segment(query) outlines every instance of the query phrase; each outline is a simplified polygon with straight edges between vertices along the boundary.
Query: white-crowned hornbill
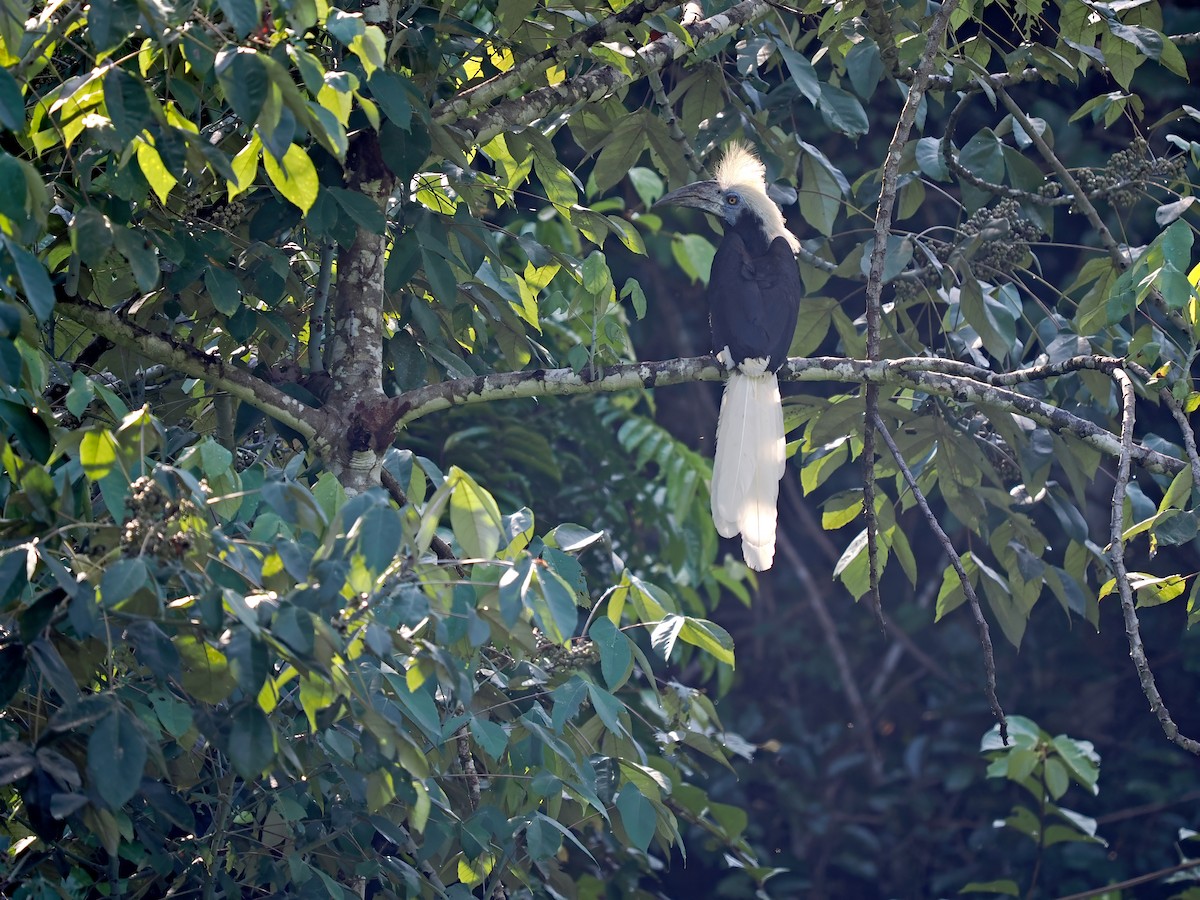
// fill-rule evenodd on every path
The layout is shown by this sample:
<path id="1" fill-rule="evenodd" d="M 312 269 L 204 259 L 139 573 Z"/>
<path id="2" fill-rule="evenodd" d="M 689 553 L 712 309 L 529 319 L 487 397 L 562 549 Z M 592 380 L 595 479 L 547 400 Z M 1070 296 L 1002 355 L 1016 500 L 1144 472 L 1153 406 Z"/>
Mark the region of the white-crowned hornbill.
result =
<path id="1" fill-rule="evenodd" d="M 786 360 L 796 324 L 802 289 L 795 257 L 800 242 L 786 229 L 781 210 L 766 192 L 764 164 L 747 147 L 733 143 L 717 166 L 714 180 L 693 183 L 663 196 L 656 205 L 669 204 L 699 208 L 721 219 L 725 231 L 712 264 L 708 288 L 713 348 L 731 373 L 723 395 L 718 422 L 710 505 L 718 533 L 727 538 L 740 533 L 745 561 L 755 571 L 771 567 L 775 548 L 778 484 L 784 472 L 786 453 L 782 407 L 776 372 Z"/>

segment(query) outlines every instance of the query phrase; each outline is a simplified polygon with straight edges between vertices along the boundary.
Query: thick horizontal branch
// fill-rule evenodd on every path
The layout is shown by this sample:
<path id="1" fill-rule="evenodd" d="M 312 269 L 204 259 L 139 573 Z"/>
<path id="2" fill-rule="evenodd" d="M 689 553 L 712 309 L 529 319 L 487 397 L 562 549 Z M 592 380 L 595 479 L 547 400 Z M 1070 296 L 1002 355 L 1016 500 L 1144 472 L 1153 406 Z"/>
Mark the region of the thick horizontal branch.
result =
<path id="1" fill-rule="evenodd" d="M 634 76 L 613 65 L 600 65 L 584 74 L 552 86 L 540 88 L 516 99 L 505 100 L 471 118 L 460 120 L 456 126 L 478 143 L 485 143 L 501 132 L 520 128 L 558 112 L 582 103 L 601 99 L 635 80 Z M 735 31 L 742 26 L 765 16 L 772 9 L 766 0 L 744 0 L 728 10 L 698 22 L 687 29 L 697 48 Z M 630 62 L 629 71 L 638 73 L 660 68 L 691 51 L 681 39 L 672 34 L 668 34 L 642 47 Z"/>
<path id="2" fill-rule="evenodd" d="M 100 306 L 85 301 L 60 299 L 55 308 L 58 313 L 121 345 L 128 347 L 146 358 L 204 382 L 211 388 L 224 391 L 258 409 L 310 440 L 325 429 L 327 415 L 288 395 L 244 369 L 228 364 L 218 356 L 206 354 L 194 347 L 173 340 L 146 329 Z"/>
<path id="3" fill-rule="evenodd" d="M 913 389 L 966 404 L 979 404 L 1021 415 L 1060 433 L 1072 436 L 1115 460 L 1121 457 L 1120 437 L 1071 413 L 995 383 L 1013 376 L 988 372 L 950 360 L 916 357 L 869 362 L 837 357 L 791 358 L 778 374 L 782 381 L 888 385 Z M 393 398 L 399 428 L 426 415 L 456 406 L 498 400 L 597 393 L 725 379 L 727 372 L 712 355 L 607 367 L 592 378 L 569 369 L 536 370 L 454 380 L 426 386 Z M 1149 472 L 1175 474 L 1186 467 L 1186 462 L 1135 443 L 1131 459 Z M 1107 357 L 1086 357 L 1061 368 L 1045 367 L 1021 371 L 1022 380 L 1056 376 L 1072 370 L 1091 368 L 1101 369 L 1113 362 Z"/>

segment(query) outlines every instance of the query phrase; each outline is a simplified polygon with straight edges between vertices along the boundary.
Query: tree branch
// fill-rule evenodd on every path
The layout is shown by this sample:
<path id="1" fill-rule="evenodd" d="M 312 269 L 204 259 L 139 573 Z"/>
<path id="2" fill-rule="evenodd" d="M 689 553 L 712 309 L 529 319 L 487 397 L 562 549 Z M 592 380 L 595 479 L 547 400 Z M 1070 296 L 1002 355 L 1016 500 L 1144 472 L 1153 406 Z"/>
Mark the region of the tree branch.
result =
<path id="1" fill-rule="evenodd" d="M 1109 457 L 1118 458 L 1122 450 L 1119 437 L 1095 424 L 1054 406 L 996 384 L 955 373 L 975 369 L 957 361 L 917 357 L 867 361 L 836 357 L 791 358 L 777 376 L 786 381 L 889 385 L 914 389 L 965 404 L 977 404 L 1019 414 L 1062 434 L 1070 435 Z M 386 414 L 395 416 L 398 428 L 429 414 L 457 406 L 498 400 L 585 394 L 725 379 L 727 374 L 713 355 L 619 365 L 600 370 L 596 377 L 586 378 L 570 369 L 539 370 L 472 377 L 428 385 L 389 399 Z M 1143 468 L 1158 474 L 1175 474 L 1188 466 L 1184 461 L 1136 444 L 1131 459 Z M 1020 372 L 1054 375 L 1053 367 L 1038 367 Z M 1092 368 L 1079 363 L 1078 368 Z"/>
<path id="2" fill-rule="evenodd" d="M 967 92 L 992 91 L 1006 86 L 1039 80 L 1044 77 L 1040 69 L 1034 68 L 1027 68 L 1018 73 L 997 73 L 984 76 L 978 76 L 961 89 Z M 932 92 L 942 92 L 955 90 L 955 80 L 952 76 L 940 75 L 930 75 L 927 91 Z"/>
<path id="3" fill-rule="evenodd" d="M 880 194 L 874 225 L 874 241 L 866 284 L 866 349 L 868 360 L 878 360 L 881 348 L 881 303 L 884 269 L 898 184 L 898 173 L 902 153 L 927 87 L 934 60 L 945 36 L 950 17 L 957 5 L 957 0 L 945 0 L 933 20 L 923 52 L 905 100 L 882 167 Z M 870 591 L 875 611 L 883 620 L 878 580 L 878 529 L 875 514 L 875 456 L 874 429 L 878 416 L 878 388 L 869 384 L 865 392 L 864 444 L 862 457 L 864 496 L 863 508 L 866 526 Z M 873 9 L 869 2 L 871 28 L 885 35 L 890 34 L 890 21 L 880 2 Z M 892 57 L 889 72 L 895 68 L 894 38 L 888 42 Z"/>
<path id="4" fill-rule="evenodd" d="M 55 308 L 57 312 L 124 346 L 156 362 L 203 381 L 212 388 L 224 391 L 260 410 L 303 436 L 306 440 L 313 441 L 329 427 L 329 416 L 286 394 L 247 370 L 228 364 L 219 356 L 206 354 L 194 347 L 150 331 L 117 315 L 108 309 L 80 299 L 59 297 Z"/>
<path id="5" fill-rule="evenodd" d="M 885 74 L 890 77 L 894 77 L 898 68 L 898 53 L 892 20 L 883 0 L 866 0 L 865 4 L 867 23 L 870 34 L 878 49 Z"/>
<path id="6" fill-rule="evenodd" d="M 1122 402 L 1121 433 L 1121 450 L 1112 498 L 1112 507 L 1110 523 L 1110 556 L 1121 604 L 1130 653 L 1144 693 L 1168 740 L 1193 754 L 1200 755 L 1200 743 L 1181 734 L 1158 690 L 1140 635 L 1140 624 L 1124 558 L 1124 500 L 1130 476 L 1136 397 L 1132 381 L 1123 369 L 1115 369 L 1113 376 L 1119 388 Z"/>
<path id="7" fill-rule="evenodd" d="M 477 143 L 483 144 L 501 132 L 521 128 L 561 110 L 568 109 L 584 102 L 594 102 L 633 82 L 635 77 L 612 65 L 601 65 L 584 74 L 555 85 L 536 89 L 520 98 L 503 101 L 471 118 L 459 120 L 456 126 Z M 637 59 L 631 62 L 631 71 L 661 68 L 671 61 L 765 16 L 771 8 L 765 0 L 743 0 L 730 9 L 701 21 L 689 28 L 695 47 L 690 48 L 676 36 L 667 34 L 637 50 Z"/>
<path id="8" fill-rule="evenodd" d="M 1002 742 L 1008 743 L 1007 721 L 996 694 L 996 672 L 993 646 L 987 621 L 982 612 L 978 597 L 963 566 L 961 559 L 928 503 L 915 478 L 881 418 L 877 416 L 874 426 L 888 447 L 928 524 L 942 546 L 959 579 L 972 611 L 979 634 L 979 641 L 984 654 L 985 689 L 990 708 L 998 721 Z"/>

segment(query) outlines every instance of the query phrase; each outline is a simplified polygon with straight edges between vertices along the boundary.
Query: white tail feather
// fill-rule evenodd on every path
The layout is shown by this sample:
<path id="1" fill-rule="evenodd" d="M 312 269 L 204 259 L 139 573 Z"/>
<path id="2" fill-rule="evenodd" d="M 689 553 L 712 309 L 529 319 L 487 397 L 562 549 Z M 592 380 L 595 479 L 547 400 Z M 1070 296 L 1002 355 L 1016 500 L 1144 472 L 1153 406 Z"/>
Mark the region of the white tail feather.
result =
<path id="1" fill-rule="evenodd" d="M 785 470 L 786 452 L 782 407 L 777 379 L 773 373 L 750 375 L 736 371 L 731 374 L 723 395 L 718 423 L 711 495 L 711 508 L 717 531 L 726 538 L 741 533 L 745 560 L 750 567 L 760 571 L 770 568 L 774 557 L 777 511 L 778 484 Z"/>

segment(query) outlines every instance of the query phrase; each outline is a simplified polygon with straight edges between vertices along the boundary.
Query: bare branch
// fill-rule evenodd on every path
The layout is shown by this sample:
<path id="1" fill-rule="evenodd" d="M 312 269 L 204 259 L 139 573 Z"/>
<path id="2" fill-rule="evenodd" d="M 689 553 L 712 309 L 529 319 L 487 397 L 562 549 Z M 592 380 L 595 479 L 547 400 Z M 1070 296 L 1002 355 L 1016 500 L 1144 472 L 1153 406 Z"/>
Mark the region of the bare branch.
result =
<path id="1" fill-rule="evenodd" d="M 1200 755 L 1200 742 L 1181 734 L 1158 690 L 1141 637 L 1135 601 L 1124 558 L 1124 502 L 1130 474 L 1134 443 L 1133 438 L 1136 397 L 1132 381 L 1123 369 L 1115 369 L 1113 376 L 1119 388 L 1122 402 L 1121 431 L 1121 450 L 1112 498 L 1112 507 L 1110 523 L 1110 556 L 1116 584 L 1120 598 L 1130 653 L 1144 693 L 1168 740 L 1193 754 Z"/>
<path id="2" fill-rule="evenodd" d="M 999 724 L 1002 741 L 1007 745 L 1008 739 L 1006 717 L 996 695 L 996 673 L 994 653 L 988 623 L 982 612 L 978 597 L 963 566 L 961 559 L 928 503 L 915 478 L 881 418 L 877 416 L 874 426 L 888 447 L 926 520 L 945 552 L 960 581 L 975 620 L 984 657 L 986 695 L 991 709 Z"/>
<path id="3" fill-rule="evenodd" d="M 889 385 L 910 388 L 965 404 L 977 404 L 1026 417 L 1062 434 L 1071 436 L 1109 457 L 1117 458 L 1121 453 L 1120 438 L 1092 422 L 1047 403 L 1009 389 L 953 372 L 964 365 L 954 361 L 915 357 L 868 361 L 836 357 L 792 358 L 778 373 L 780 379 L 788 381 Z M 535 370 L 459 379 L 428 385 L 387 400 L 387 415 L 395 415 L 398 428 L 429 414 L 456 406 L 497 400 L 585 394 L 725 379 L 726 372 L 711 355 L 613 366 L 599 371 L 596 377 L 587 377 L 570 369 Z M 1151 473 L 1174 474 L 1185 469 L 1188 463 L 1135 443 L 1132 460 Z M 940 366 L 949 371 L 935 371 Z"/>
<path id="4" fill-rule="evenodd" d="M 318 278 L 309 320 L 308 366 L 310 372 L 326 371 L 325 341 L 327 309 L 332 276 L 335 242 L 331 239 L 325 239 L 321 244 L 320 250 Z"/>
<path id="5" fill-rule="evenodd" d="M 154 361 L 168 366 L 188 376 L 202 380 L 213 389 L 224 391 L 258 409 L 312 441 L 329 428 L 328 415 L 284 393 L 247 370 L 226 363 L 221 357 L 206 354 L 194 347 L 145 329 L 96 304 L 74 298 L 60 298 L 55 307 L 57 312 Z"/>
<path id="6" fill-rule="evenodd" d="M 670 138 L 679 146 L 681 155 L 689 170 L 698 180 L 707 177 L 704 168 L 692 143 L 684 133 L 667 94 L 659 72 L 657 68 L 647 68 L 646 76 L 656 103 L 662 111 Z"/>
<path id="7" fill-rule="evenodd" d="M 471 118 L 459 120 L 457 127 L 469 135 L 474 142 L 482 144 L 503 131 L 517 129 L 583 102 L 593 102 L 609 95 L 621 87 L 632 82 L 634 77 L 612 65 L 603 65 L 562 83 L 533 90 L 521 98 L 503 101 Z M 707 44 L 765 16 L 771 8 L 765 0 L 743 0 L 730 9 L 701 21 L 688 29 L 696 48 Z M 674 35 L 668 34 L 639 49 L 630 69 L 661 68 L 674 59 L 695 51 Z"/>
<path id="8" fill-rule="evenodd" d="M 905 100 L 882 167 L 880 194 L 874 225 L 874 242 L 866 284 L 866 350 L 868 359 L 875 360 L 880 356 L 881 303 L 884 269 L 898 184 L 898 173 L 902 153 L 927 87 L 934 59 L 942 45 L 951 15 L 958 4 L 956 0 L 945 0 L 933 20 L 923 52 Z M 868 385 L 865 395 L 864 447 L 862 457 L 864 497 L 864 515 L 866 523 L 870 593 L 877 615 L 883 620 L 878 580 L 877 524 L 874 505 L 875 489 L 875 465 L 874 423 L 878 420 L 878 388 Z M 888 71 L 895 70 L 894 39 L 887 39 L 891 23 L 879 2 L 873 10 L 868 3 L 872 29 L 884 34 L 893 57 Z"/>
<path id="9" fill-rule="evenodd" d="M 896 74 L 898 67 L 898 52 L 892 20 L 883 0 L 866 0 L 865 4 L 868 29 L 877 46 L 885 74 L 890 77 Z"/>
<path id="10" fill-rule="evenodd" d="M 1028 68 L 1018 73 L 997 73 L 984 76 L 977 76 L 961 89 L 967 92 L 993 91 L 1006 86 L 1044 79 L 1042 71 L 1036 68 Z M 931 75 L 929 79 L 928 92 L 941 92 L 953 90 L 955 85 L 953 76 L 939 75 Z"/>

